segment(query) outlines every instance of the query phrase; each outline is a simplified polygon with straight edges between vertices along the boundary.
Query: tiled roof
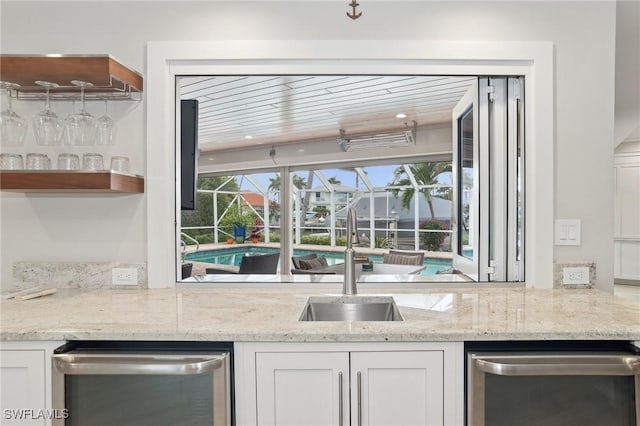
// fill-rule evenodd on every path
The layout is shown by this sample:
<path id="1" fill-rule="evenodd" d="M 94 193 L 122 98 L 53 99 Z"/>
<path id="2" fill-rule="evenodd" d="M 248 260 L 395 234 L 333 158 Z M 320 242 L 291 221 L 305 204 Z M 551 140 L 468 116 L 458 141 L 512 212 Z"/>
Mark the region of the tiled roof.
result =
<path id="1" fill-rule="evenodd" d="M 263 207 L 265 198 L 262 194 L 249 192 L 245 193 L 243 191 L 242 195 L 246 203 L 252 206 L 257 207 Z M 268 204 L 272 206 L 278 204 L 273 201 L 269 199 Z"/>

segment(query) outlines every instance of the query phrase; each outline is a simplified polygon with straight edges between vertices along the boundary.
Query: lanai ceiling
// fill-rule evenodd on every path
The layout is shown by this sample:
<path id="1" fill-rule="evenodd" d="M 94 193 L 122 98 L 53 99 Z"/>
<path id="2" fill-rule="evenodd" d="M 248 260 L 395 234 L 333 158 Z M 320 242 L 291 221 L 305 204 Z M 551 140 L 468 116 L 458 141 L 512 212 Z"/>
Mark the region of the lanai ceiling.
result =
<path id="1" fill-rule="evenodd" d="M 197 99 L 199 103 L 199 143 L 201 152 L 209 152 L 232 149 L 259 144 L 275 145 L 305 140 L 337 138 L 343 128 L 348 135 L 413 126 L 413 120 L 420 126 L 450 121 L 451 110 L 477 77 L 415 76 L 312 75 L 288 76 L 210 76 L 184 77 L 179 80 L 181 99 Z M 397 114 L 407 115 L 398 119 Z"/>

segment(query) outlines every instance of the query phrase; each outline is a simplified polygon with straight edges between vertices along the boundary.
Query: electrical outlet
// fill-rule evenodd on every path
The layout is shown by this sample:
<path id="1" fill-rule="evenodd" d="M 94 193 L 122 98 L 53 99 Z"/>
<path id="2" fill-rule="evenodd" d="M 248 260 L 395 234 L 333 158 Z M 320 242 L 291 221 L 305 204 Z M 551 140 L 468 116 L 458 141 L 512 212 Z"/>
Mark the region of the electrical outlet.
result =
<path id="1" fill-rule="evenodd" d="M 589 284 L 590 272 L 589 267 L 564 267 L 563 270 L 563 284 Z"/>
<path id="2" fill-rule="evenodd" d="M 112 285 L 138 285 L 138 272 L 137 268 L 112 268 Z"/>

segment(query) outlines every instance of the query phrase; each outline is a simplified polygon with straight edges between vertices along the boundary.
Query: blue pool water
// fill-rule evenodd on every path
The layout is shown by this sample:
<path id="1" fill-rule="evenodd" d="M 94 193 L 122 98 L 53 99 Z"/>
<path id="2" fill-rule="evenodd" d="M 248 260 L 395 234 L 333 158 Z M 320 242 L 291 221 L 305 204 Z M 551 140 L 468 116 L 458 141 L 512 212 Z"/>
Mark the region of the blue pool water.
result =
<path id="1" fill-rule="evenodd" d="M 275 248 L 248 246 L 234 246 L 234 247 L 216 250 L 203 251 L 186 254 L 185 259 L 187 260 L 225 265 L 232 265 L 239 266 L 242 257 L 246 254 L 266 254 L 278 252 L 279 250 Z M 424 262 L 425 268 L 421 273 L 423 275 L 432 275 L 439 271 L 452 267 L 452 261 L 448 259 L 443 259 L 425 258 Z M 298 256 L 312 253 L 316 253 L 326 258 L 329 264 L 343 263 L 345 255 L 341 252 L 335 252 L 316 250 L 301 250 L 295 249 L 293 255 Z M 375 263 L 382 263 L 382 255 L 369 255 L 370 259 Z"/>

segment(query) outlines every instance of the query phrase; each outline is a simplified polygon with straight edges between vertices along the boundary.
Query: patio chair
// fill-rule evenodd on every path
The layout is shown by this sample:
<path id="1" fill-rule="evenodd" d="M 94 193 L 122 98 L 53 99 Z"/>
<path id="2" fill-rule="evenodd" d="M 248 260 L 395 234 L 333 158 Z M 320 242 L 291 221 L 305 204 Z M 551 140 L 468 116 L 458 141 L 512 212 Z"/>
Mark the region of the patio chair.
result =
<path id="1" fill-rule="evenodd" d="M 389 252 L 383 255 L 383 263 L 389 264 L 412 265 L 422 265 L 424 261 L 424 252 L 418 251 L 392 250 L 389 250 Z"/>
<path id="2" fill-rule="evenodd" d="M 192 274 L 193 267 L 193 263 L 182 263 L 181 267 L 182 271 L 181 275 L 182 279 L 185 279 L 191 276 Z"/>
<path id="3" fill-rule="evenodd" d="M 236 269 L 206 268 L 206 274 L 275 274 L 277 271 L 277 267 L 279 259 L 280 253 L 274 253 L 272 254 L 268 254 L 248 256 L 246 255 L 241 258 L 240 266 Z"/>

